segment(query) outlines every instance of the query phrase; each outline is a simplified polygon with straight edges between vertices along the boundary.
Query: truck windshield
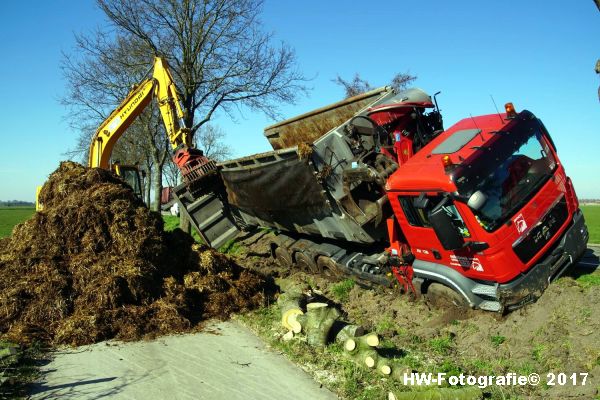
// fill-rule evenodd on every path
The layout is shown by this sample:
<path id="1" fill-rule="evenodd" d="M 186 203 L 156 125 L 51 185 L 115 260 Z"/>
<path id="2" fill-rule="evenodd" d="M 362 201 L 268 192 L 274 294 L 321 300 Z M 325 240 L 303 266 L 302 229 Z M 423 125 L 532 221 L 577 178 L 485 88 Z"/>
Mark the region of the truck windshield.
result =
<path id="1" fill-rule="evenodd" d="M 463 162 L 452 174 L 459 193 L 467 198 L 478 189 L 488 197 L 481 210 L 473 210 L 482 227 L 488 231 L 492 231 L 505 222 L 534 195 L 539 187 L 547 181 L 555 169 L 557 164 L 547 140 L 544 139 L 540 122 L 528 113 L 529 118 L 520 118 L 508 126 L 506 130 L 497 132 L 484 149 L 476 153 Z"/>

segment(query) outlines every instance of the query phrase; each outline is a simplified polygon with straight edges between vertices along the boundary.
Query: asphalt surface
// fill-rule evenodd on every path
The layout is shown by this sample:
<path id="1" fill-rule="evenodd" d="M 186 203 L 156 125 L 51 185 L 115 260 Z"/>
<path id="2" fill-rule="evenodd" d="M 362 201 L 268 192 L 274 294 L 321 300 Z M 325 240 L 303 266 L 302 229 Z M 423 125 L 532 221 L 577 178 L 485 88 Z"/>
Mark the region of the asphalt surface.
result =
<path id="1" fill-rule="evenodd" d="M 320 400 L 337 399 L 335 395 L 319 385 L 307 374 L 282 356 L 271 351 L 252 333 L 237 323 L 229 321 L 214 324 L 204 332 L 196 334 L 165 337 L 155 341 L 127 343 L 107 342 L 71 349 L 60 350 L 54 354 L 51 362 L 42 367 L 42 381 L 33 386 L 32 399 L 64 398 L 69 399 L 97 399 L 106 398 L 129 399 L 253 399 L 311 399 Z M 600 245 L 590 245 L 578 266 L 568 270 L 565 274 L 575 276 L 591 273 L 599 273 Z"/>
<path id="2" fill-rule="evenodd" d="M 32 387 L 31 399 L 99 399 L 103 398 L 128 399 L 266 399 L 310 399 L 323 400 L 338 399 L 335 395 L 318 384 L 306 373 L 279 354 L 267 349 L 255 335 L 237 323 L 232 321 L 216 323 L 202 333 L 165 337 L 154 341 L 126 343 L 108 342 L 58 351 L 50 363 L 42 367 L 42 381 Z"/>

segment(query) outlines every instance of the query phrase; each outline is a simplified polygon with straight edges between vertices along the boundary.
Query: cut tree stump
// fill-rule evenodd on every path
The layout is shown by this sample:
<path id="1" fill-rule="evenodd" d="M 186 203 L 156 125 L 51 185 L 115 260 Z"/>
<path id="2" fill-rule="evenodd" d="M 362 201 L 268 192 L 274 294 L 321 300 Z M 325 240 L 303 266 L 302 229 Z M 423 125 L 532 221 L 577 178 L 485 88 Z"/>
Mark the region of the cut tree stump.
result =
<path id="1" fill-rule="evenodd" d="M 279 286 L 281 294 L 290 292 L 297 293 L 302 293 L 309 292 L 310 288 L 308 284 L 295 281 L 291 279 L 281 278 L 276 278 L 275 281 L 276 285 Z"/>
<path id="2" fill-rule="evenodd" d="M 328 307 L 328 305 L 327 303 L 319 302 L 311 302 L 313 303 L 308 303 L 306 306 L 307 312 L 311 310 Z"/>
<path id="3" fill-rule="evenodd" d="M 383 375 L 387 376 L 391 375 L 392 369 L 392 365 L 391 360 L 387 359 L 389 358 L 379 356 L 376 363 L 376 367 L 377 371 Z"/>
<path id="4" fill-rule="evenodd" d="M 362 336 L 348 338 L 344 343 L 344 349 L 349 353 L 353 354 L 363 349 L 367 349 L 377 347 L 379 344 L 379 338 L 377 334 L 373 333 L 370 333 Z"/>
<path id="5" fill-rule="evenodd" d="M 362 354 L 364 357 L 364 364 L 369 368 L 374 368 L 376 365 L 378 361 L 379 357 L 379 355 L 376 350 L 366 350 L 363 352 L 358 354 Z"/>
<path id="6" fill-rule="evenodd" d="M 281 313 L 281 324 L 287 329 L 295 331 L 294 333 L 299 333 L 300 331 L 295 332 L 298 328 L 298 324 L 296 320 L 297 315 L 303 314 L 301 304 L 304 299 L 304 295 L 299 292 L 285 292 L 281 294 L 277 300 Z"/>
<path id="7" fill-rule="evenodd" d="M 341 312 L 336 308 L 328 307 L 327 303 L 309 303 L 307 306 L 307 312 L 301 319 L 297 317 L 297 321 L 302 325 L 302 329 L 306 332 L 307 338 L 308 345 L 323 347 L 327 344 L 329 335 L 334 322 L 341 316 Z"/>
<path id="8" fill-rule="evenodd" d="M 349 339 L 364 335 L 365 331 L 362 326 L 347 324 L 340 329 L 335 338 L 336 342 L 340 343 L 344 343 Z"/>
<path id="9" fill-rule="evenodd" d="M 305 314 L 302 308 L 307 298 L 305 292 L 310 290 L 306 285 L 280 278 L 276 283 L 287 290 L 279 296 L 277 302 L 281 311 L 281 324 L 289 330 L 282 338 L 287 341 L 293 339 L 295 335 L 303 331 L 306 335 L 307 343 L 312 346 L 323 347 L 332 340 L 343 345 L 345 354 L 363 368 L 375 369 L 382 375 L 403 383 L 404 374 L 413 372 L 411 368 L 400 364 L 396 359 L 389 359 L 380 355 L 376 348 L 380 343 L 379 336 L 375 333 L 365 333 L 364 327 L 346 323 L 339 320 L 341 314 L 340 310 L 323 302 L 312 302 L 305 305 L 306 309 Z M 390 399 L 412 399 L 413 397 L 391 397 L 394 396 L 414 396 L 416 392 L 396 393 L 389 393 Z M 437 396 L 444 393 L 437 389 L 430 395 Z M 453 397 L 431 397 L 431 399 L 444 399 Z M 453 390 L 450 395 L 458 394 L 459 390 Z M 414 397 L 417 400 L 430 398 L 428 397 Z M 456 397 L 460 399 L 471 399 L 471 397 Z M 424 392 L 418 392 L 420 396 Z"/>

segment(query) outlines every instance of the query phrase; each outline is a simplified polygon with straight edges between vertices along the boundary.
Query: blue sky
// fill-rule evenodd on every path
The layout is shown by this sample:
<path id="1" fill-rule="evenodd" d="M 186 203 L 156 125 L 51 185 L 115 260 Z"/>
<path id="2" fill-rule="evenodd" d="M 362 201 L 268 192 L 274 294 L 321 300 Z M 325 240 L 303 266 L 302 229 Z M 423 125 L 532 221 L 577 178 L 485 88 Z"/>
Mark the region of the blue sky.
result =
<path id="1" fill-rule="evenodd" d="M 543 120 L 557 144 L 559 155 L 574 183 L 579 196 L 600 198 L 600 144 L 600 104 L 596 95 L 600 80 L 592 69 L 600 54 L 600 14 L 592 0 L 572 2 L 558 1 L 453 2 L 443 1 L 412 2 L 388 1 L 351 3 L 343 1 L 284 1 L 266 0 L 263 17 L 266 29 L 273 31 L 277 40 L 285 41 L 296 49 L 299 67 L 307 77 L 315 78 L 307 84 L 313 89 L 295 105 L 281 108 L 286 118 L 339 100 L 343 94 L 340 87 L 330 81 L 338 75 L 350 79 L 357 71 L 374 86 L 386 84 L 395 73 L 408 71 L 418 76 L 415 85 L 430 93 L 442 91 L 439 99 L 446 127 L 470 115 L 487 114 L 495 111 L 490 94 L 500 107 L 511 100 L 518 109 L 528 108 Z M 76 135 L 63 119 L 65 111 L 59 103 L 65 85 L 59 67 L 61 52 L 72 50 L 74 32 L 86 32 L 106 22 L 92 1 L 40 1 L 4 3 L 0 12 L 0 75 L 3 79 L 0 106 L 2 121 L 0 125 L 0 200 L 16 199 L 33 200 L 36 185 L 41 184 L 65 157 L 64 152 L 75 145 Z M 245 110 L 235 122 L 221 114 L 214 121 L 227 132 L 227 141 L 240 156 L 271 149 L 262 134 L 263 127 L 275 122 Z"/>

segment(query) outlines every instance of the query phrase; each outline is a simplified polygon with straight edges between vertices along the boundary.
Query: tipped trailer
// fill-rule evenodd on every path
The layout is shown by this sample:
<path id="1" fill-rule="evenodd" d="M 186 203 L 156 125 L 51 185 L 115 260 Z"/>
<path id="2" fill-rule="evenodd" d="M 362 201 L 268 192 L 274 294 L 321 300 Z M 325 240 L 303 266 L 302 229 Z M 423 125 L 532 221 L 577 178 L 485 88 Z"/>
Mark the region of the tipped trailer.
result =
<path id="1" fill-rule="evenodd" d="M 516 112 L 509 102 L 505 112 L 467 118 L 444 130 L 441 114 L 434 100 L 419 88 L 396 92 L 387 86 L 279 123 L 265 129 L 265 135 L 273 147 L 272 151 L 223 162 L 193 186 L 184 183 L 172 190 L 182 213 L 210 246 L 218 248 L 244 231 L 260 227 L 271 228 L 279 232 L 271 244 L 272 255 L 280 265 L 334 276 L 351 275 L 360 280 L 385 285 L 399 284 L 405 291 L 423 293 L 448 288 L 459 294 L 463 302 L 474 308 L 500 312 L 517 308 L 536 300 L 552 280 L 578 261 L 586 249 L 588 234 L 572 183 L 558 157 L 554 143 L 542 122 L 529 111 Z"/>

